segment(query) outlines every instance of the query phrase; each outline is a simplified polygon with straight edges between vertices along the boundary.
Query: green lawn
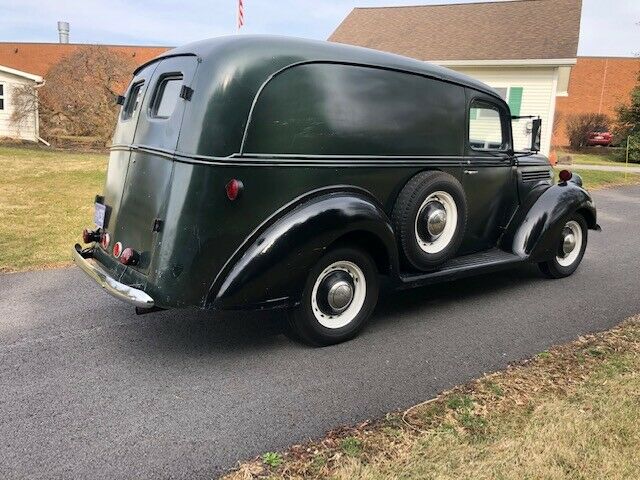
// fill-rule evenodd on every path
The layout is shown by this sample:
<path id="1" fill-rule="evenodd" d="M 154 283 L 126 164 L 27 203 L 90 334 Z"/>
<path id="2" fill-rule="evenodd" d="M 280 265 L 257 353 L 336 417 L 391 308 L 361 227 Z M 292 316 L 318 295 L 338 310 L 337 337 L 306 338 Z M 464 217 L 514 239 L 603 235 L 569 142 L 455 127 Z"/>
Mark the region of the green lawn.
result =
<path id="1" fill-rule="evenodd" d="M 78 153 L 41 148 L 0 146 L 0 249 L 0 272 L 6 272 L 65 265 L 69 264 L 71 246 L 80 239 L 81 229 L 92 224 L 93 200 L 96 194 L 102 193 L 108 154 Z M 623 173 L 576 170 L 583 178 L 586 187 L 592 189 L 607 186 L 640 182 L 640 175 L 628 174 L 626 180 Z"/>
<path id="2" fill-rule="evenodd" d="M 624 159 L 621 158 L 623 154 L 622 152 L 616 149 L 606 148 L 598 148 L 594 147 L 593 149 L 578 152 L 574 152 L 566 150 L 558 150 L 557 153 L 559 159 L 565 156 L 570 156 L 574 165 L 586 164 L 591 165 L 606 165 L 625 166 Z M 630 164 L 634 166 L 638 164 Z"/>
<path id="3" fill-rule="evenodd" d="M 104 154 L 77 153 L 40 148 L 32 148 L 0 146 L 0 272 L 5 272 L 65 265 L 69 263 L 71 246 L 79 241 L 82 228 L 92 225 L 93 203 L 95 195 L 102 192 L 108 156 Z"/>
<path id="4" fill-rule="evenodd" d="M 362 479 L 366 480 L 481 479 L 640 479 L 640 330 L 640 316 L 608 332 L 586 336 L 575 342 L 540 353 L 536 358 L 444 393 L 434 399 L 402 412 L 389 413 L 383 418 L 353 427 L 337 428 L 318 441 L 294 446 L 283 452 L 270 452 L 254 460 L 242 464 L 224 478 L 231 480 L 258 478 L 281 479 Z"/>
<path id="5" fill-rule="evenodd" d="M 578 168 L 573 168 L 572 171 L 580 175 L 583 181 L 583 186 L 588 190 L 595 190 L 607 187 L 627 185 L 636 184 L 640 183 L 640 175 L 631 173 L 590 170 L 582 170 Z M 562 165 L 558 165 L 555 170 L 555 174 L 556 182 L 558 179 L 558 172 L 562 169 Z"/>

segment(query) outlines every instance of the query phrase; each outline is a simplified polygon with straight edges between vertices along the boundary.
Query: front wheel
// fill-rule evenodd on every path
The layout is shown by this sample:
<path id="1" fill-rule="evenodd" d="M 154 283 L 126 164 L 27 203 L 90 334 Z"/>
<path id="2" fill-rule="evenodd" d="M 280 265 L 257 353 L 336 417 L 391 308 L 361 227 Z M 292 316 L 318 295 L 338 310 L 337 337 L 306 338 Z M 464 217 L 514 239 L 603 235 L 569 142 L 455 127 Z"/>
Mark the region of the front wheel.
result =
<path id="1" fill-rule="evenodd" d="M 545 276 L 555 279 L 567 277 L 574 273 L 580 264 L 584 255 L 586 249 L 588 237 L 588 228 L 585 220 L 583 216 L 579 214 L 574 214 L 567 222 L 564 227 L 558 240 L 556 255 L 551 260 L 539 264 L 539 268 Z"/>
<path id="2" fill-rule="evenodd" d="M 376 267 L 370 256 L 364 252 L 351 248 L 338 248 L 327 253 L 312 269 L 307 279 L 300 304 L 290 315 L 290 323 L 293 330 L 303 342 L 316 346 L 325 346 L 342 342 L 351 339 L 359 332 L 374 309 L 377 302 L 379 286 L 379 279 Z"/>

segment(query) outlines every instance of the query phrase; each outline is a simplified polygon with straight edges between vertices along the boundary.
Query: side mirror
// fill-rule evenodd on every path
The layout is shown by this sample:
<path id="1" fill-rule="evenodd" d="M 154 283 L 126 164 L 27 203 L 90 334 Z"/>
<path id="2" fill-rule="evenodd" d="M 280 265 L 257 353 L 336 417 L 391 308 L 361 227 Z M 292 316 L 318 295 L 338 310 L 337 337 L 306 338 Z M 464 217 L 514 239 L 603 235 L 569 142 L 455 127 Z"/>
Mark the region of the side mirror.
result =
<path id="1" fill-rule="evenodd" d="M 538 118 L 532 121 L 531 140 L 531 145 L 530 150 L 534 152 L 539 152 L 541 149 L 541 140 L 542 120 Z"/>

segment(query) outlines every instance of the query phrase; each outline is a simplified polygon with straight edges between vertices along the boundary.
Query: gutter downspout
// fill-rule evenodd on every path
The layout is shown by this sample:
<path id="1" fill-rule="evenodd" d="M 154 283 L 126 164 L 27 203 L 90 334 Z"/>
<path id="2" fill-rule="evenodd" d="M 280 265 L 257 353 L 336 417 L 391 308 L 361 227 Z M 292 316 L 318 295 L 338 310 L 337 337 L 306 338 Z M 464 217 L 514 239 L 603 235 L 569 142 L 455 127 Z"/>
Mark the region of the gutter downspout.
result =
<path id="1" fill-rule="evenodd" d="M 600 114 L 602 113 L 603 101 L 605 93 L 606 84 L 608 71 L 608 57 L 605 61 L 604 71 L 602 81 L 602 85 L 598 113 Z"/>
<path id="2" fill-rule="evenodd" d="M 38 101 L 38 107 L 36 111 L 35 126 L 35 134 L 37 141 L 41 142 L 48 147 L 52 146 L 51 145 L 51 144 L 39 136 L 39 103 Z M 33 87 L 36 91 L 36 98 L 38 94 L 37 89 L 38 89 L 44 86 L 46 82 L 43 78 L 42 82 L 38 83 Z"/>

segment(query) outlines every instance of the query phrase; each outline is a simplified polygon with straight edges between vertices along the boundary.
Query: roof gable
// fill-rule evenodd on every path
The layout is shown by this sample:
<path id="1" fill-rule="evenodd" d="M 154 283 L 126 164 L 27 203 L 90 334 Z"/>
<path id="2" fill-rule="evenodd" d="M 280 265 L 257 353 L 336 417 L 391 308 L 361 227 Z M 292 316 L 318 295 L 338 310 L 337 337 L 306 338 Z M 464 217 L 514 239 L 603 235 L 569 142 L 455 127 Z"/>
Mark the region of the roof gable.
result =
<path id="1" fill-rule="evenodd" d="M 423 6 L 355 8 L 330 36 L 329 41 L 358 45 L 408 56 L 422 60 L 504 60 L 527 59 L 563 59 L 576 57 L 579 37 L 582 0 L 514 0 L 508 1 Z"/>
<path id="2" fill-rule="evenodd" d="M 37 83 L 42 83 L 43 80 L 41 76 L 25 72 L 15 69 L 2 65 L 0 65 L 0 72 L 1 72 L 13 75 L 33 81 Z"/>

